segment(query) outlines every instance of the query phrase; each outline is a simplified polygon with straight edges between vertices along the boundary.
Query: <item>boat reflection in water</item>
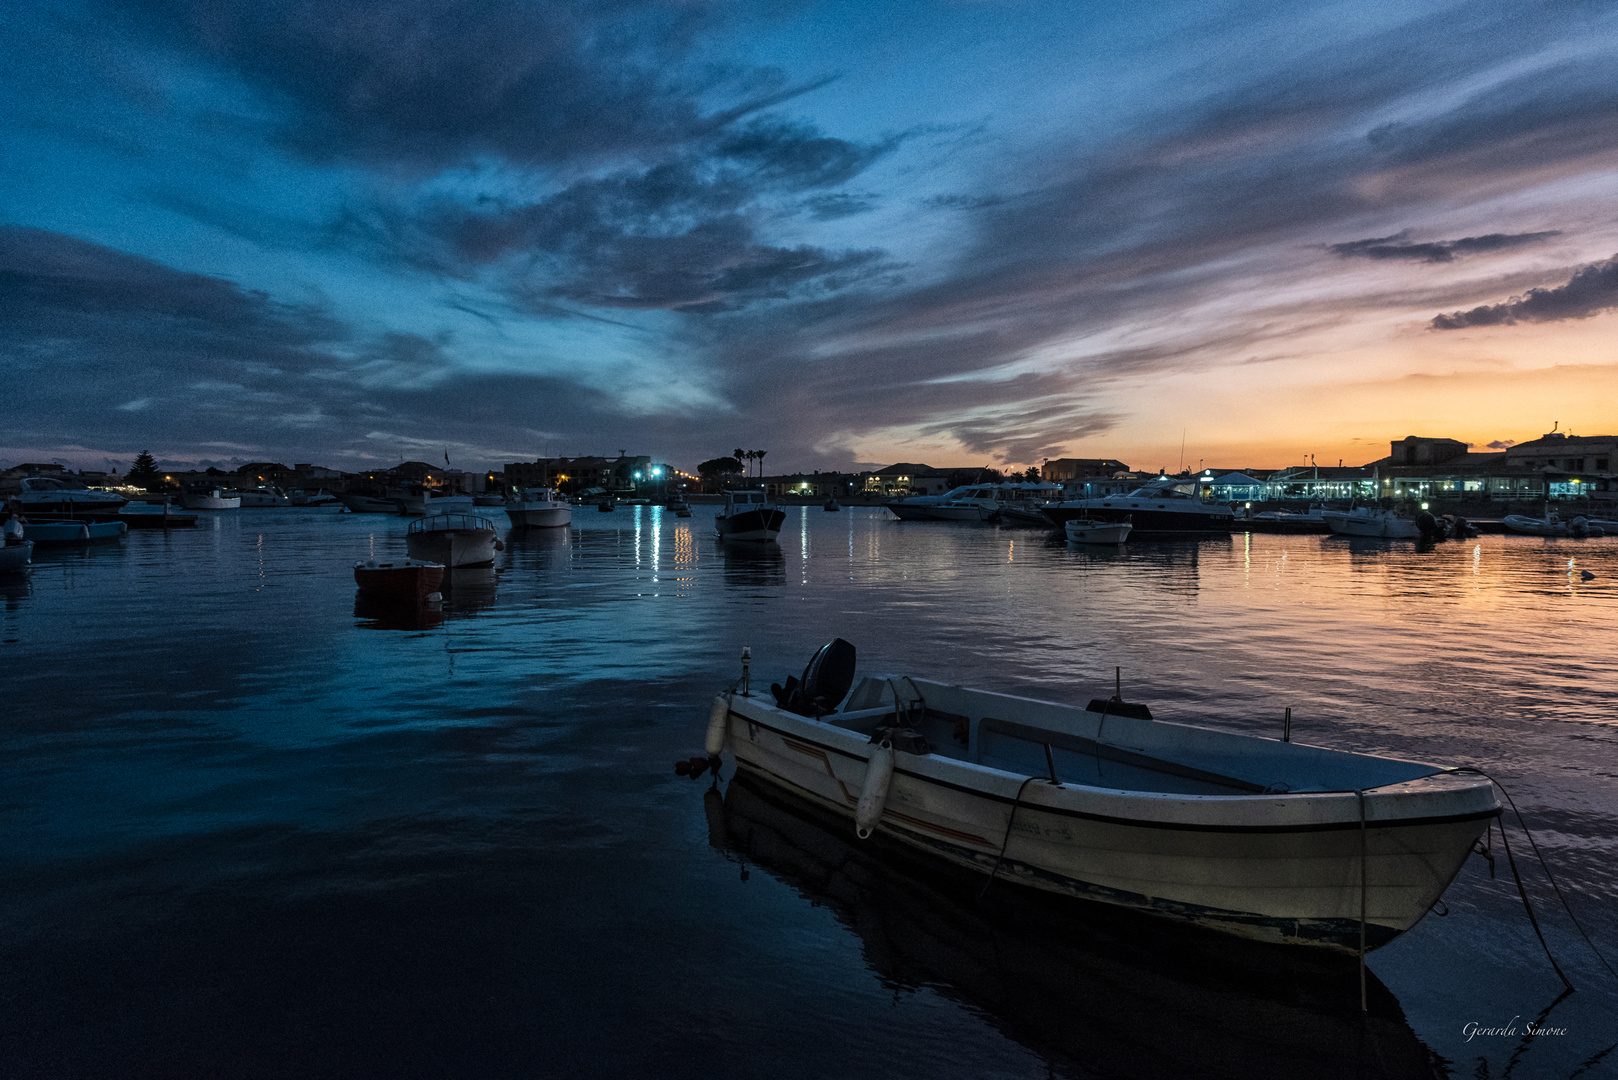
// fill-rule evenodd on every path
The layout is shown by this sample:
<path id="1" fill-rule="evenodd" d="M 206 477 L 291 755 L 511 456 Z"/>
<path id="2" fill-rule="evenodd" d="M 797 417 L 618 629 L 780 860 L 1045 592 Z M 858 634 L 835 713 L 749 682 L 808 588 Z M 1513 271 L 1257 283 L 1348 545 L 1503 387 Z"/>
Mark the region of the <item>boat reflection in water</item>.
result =
<path id="1" fill-rule="evenodd" d="M 727 585 L 740 586 L 773 586 L 786 584 L 785 555 L 779 544 L 773 541 L 757 542 L 728 542 L 722 540 L 717 543 L 724 562 L 724 580 Z"/>
<path id="2" fill-rule="evenodd" d="M 1043 1055 L 1057 1068 L 1084 1076 L 1131 1077 L 1268 1078 L 1435 1077 L 1432 1055 L 1413 1033 L 1397 1001 L 1374 976 L 1368 975 L 1369 1014 L 1360 1013 L 1357 966 L 1352 958 L 1322 956 L 1234 939 L 1080 901 L 1054 898 L 998 883 L 981 898 L 984 876 L 918 862 L 903 846 L 881 840 L 856 841 L 849 823 L 777 795 L 739 775 L 722 796 L 715 787 L 706 794 L 710 844 L 747 866 L 757 866 L 831 912 L 862 939 L 865 961 L 894 988 L 928 987 L 984 1012 L 1007 1036 Z"/>
<path id="3" fill-rule="evenodd" d="M 497 598 L 498 575 L 493 567 L 446 569 L 442 580 L 440 599 L 397 597 L 357 590 L 355 596 L 354 616 L 362 629 L 419 631 L 437 628 L 448 618 L 468 617 L 493 606 Z"/>

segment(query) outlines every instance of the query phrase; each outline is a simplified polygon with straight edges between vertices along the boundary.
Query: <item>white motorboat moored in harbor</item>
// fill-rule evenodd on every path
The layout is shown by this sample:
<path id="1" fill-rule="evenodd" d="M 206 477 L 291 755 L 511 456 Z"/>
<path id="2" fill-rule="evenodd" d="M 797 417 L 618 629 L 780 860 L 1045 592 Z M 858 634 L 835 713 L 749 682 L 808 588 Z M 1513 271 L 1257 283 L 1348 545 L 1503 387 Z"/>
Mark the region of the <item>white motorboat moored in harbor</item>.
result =
<path id="1" fill-rule="evenodd" d="M 272 484 L 258 487 L 237 489 L 226 493 L 239 498 L 241 508 L 260 508 L 283 507 L 292 505 L 291 497 Z"/>
<path id="2" fill-rule="evenodd" d="M 215 487 L 206 491 L 182 492 L 179 497 L 181 506 L 189 510 L 221 510 L 238 509 L 241 505 L 240 495 L 229 494 L 219 487 Z"/>
<path id="3" fill-rule="evenodd" d="M 406 535 L 407 551 L 411 559 L 438 564 L 451 568 L 492 564 L 498 545 L 494 524 L 490 519 L 470 514 L 432 514 L 410 523 Z"/>
<path id="4" fill-rule="evenodd" d="M 468 514 L 474 512 L 474 496 L 448 492 L 438 489 L 421 487 L 401 495 L 398 500 L 398 512 L 407 516 L 421 516 L 445 514 Z"/>
<path id="5" fill-rule="evenodd" d="M 1321 512 L 1321 517 L 1333 533 L 1350 536 L 1389 539 L 1416 539 L 1421 537 L 1420 527 L 1414 519 L 1403 517 L 1393 510 L 1369 506 L 1361 506 L 1346 510 L 1325 510 Z"/>
<path id="6" fill-rule="evenodd" d="M 1132 529 L 1131 522 L 1108 522 L 1079 518 L 1074 518 L 1065 522 L 1064 531 L 1068 540 L 1073 543 L 1115 545 L 1126 541 Z"/>
<path id="7" fill-rule="evenodd" d="M 764 490 L 726 491 L 725 507 L 716 518 L 716 529 L 722 539 L 744 541 L 771 541 L 778 537 L 785 515 L 771 500 Z"/>
<path id="8" fill-rule="evenodd" d="M 70 477 L 33 476 L 20 479 L 20 492 L 13 496 L 24 515 L 62 515 L 80 517 L 100 515 L 116 515 L 127 500 L 115 492 L 93 489 L 81 481 Z"/>
<path id="9" fill-rule="evenodd" d="M 1417 923 L 1437 902 L 1500 807 L 1486 777 L 1436 764 L 1337 750 L 1156 720 L 1146 706 L 1095 699 L 1083 708 L 898 675 L 854 678 L 854 647 L 840 640 L 821 648 L 802 675 L 767 694 L 751 693 L 745 672 L 739 689 L 714 698 L 706 746 L 711 761 L 728 747 L 739 768 L 849 819 L 861 838 L 876 833 L 944 860 L 1032 888 L 1111 904 L 1252 939 L 1353 953 L 1385 944 Z"/>
<path id="10" fill-rule="evenodd" d="M 1064 501 L 1045 509 L 1046 516 L 1059 527 L 1074 518 L 1131 523 L 1135 537 L 1178 537 L 1228 533 L 1233 525 L 1236 510 L 1228 504 L 1202 500 L 1197 478 L 1160 476 L 1128 494 Z"/>
<path id="11" fill-rule="evenodd" d="M 572 518 L 572 507 L 551 488 L 531 487 L 523 489 L 505 503 L 505 510 L 513 526 L 521 528 L 530 527 L 538 528 L 561 527 L 570 525 Z"/>

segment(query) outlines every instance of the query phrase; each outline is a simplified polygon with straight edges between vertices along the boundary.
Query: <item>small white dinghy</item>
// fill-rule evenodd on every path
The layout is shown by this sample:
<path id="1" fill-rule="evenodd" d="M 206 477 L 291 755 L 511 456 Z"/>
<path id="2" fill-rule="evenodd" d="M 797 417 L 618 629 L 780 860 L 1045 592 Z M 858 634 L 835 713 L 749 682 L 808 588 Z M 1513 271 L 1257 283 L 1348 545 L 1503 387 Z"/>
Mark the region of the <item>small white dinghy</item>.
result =
<path id="1" fill-rule="evenodd" d="M 1077 518 L 1065 521 L 1064 528 L 1068 541 L 1076 543 L 1103 545 L 1113 545 L 1125 543 L 1132 529 L 1132 524 L 1128 522 L 1108 522 Z"/>
<path id="2" fill-rule="evenodd" d="M 1487 779 L 1433 764 L 1341 751 L 1155 720 L 1143 705 L 1096 699 L 1083 708 L 896 675 L 854 679 L 854 647 L 839 639 L 820 649 L 803 674 L 767 695 L 750 693 L 745 670 L 739 689 L 717 696 L 710 715 L 707 750 L 711 760 L 729 747 L 739 768 L 852 819 L 859 836 L 877 833 L 951 862 L 1036 889 L 1104 902 L 1249 938 L 1353 953 L 1382 945 L 1417 923 L 1440 897 L 1499 808 Z"/>

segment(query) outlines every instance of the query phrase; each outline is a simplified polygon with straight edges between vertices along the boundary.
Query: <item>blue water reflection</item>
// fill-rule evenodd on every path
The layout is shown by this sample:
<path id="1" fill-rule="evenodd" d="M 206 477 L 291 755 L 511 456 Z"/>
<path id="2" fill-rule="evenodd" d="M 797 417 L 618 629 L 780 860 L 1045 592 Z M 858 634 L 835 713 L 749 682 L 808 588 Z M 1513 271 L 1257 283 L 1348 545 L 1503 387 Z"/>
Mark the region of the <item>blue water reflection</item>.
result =
<path id="1" fill-rule="evenodd" d="M 356 1074 L 955 1075 L 1083 1075 L 1075 1042 L 1037 1001 L 991 981 L 1024 977 L 1042 941 L 958 904 L 945 884 L 888 872 L 841 839 L 743 805 L 766 852 L 715 827 L 700 785 L 673 776 L 670 764 L 699 750 L 707 696 L 736 676 L 743 644 L 763 682 L 799 670 L 815 646 L 837 634 L 855 642 L 867 669 L 910 670 L 1037 696 L 1104 697 L 1119 666 L 1127 693 L 1164 718 L 1274 735 L 1288 706 L 1298 741 L 1488 766 L 1512 786 L 1597 941 L 1618 954 L 1618 775 L 1617 543 L 1488 538 L 1435 546 L 1266 535 L 1088 550 L 1036 530 L 895 522 L 883 510 L 792 508 L 778 545 L 721 544 L 708 506 L 681 520 L 656 507 L 578 514 L 573 529 L 510 532 L 494 569 L 454 571 L 435 606 L 380 612 L 355 594 L 354 562 L 404 554 L 404 520 L 291 508 L 202 515 L 196 531 L 135 531 L 116 544 L 49 553 L 24 575 L 0 578 L 6 709 L 0 735 L 0 805 L 5 821 L 0 1071 L 174 1076 L 247 1071 Z M 1371 959 L 1384 988 L 1377 1037 L 1396 1061 L 1425 1045 L 1470 1074 L 1499 1075 L 1518 1043 L 1465 1041 L 1462 1024 L 1535 1015 L 1558 991 L 1507 883 L 1474 859 L 1449 894 L 1449 909 Z M 1173 968 L 1172 949 L 1149 928 L 1124 935 L 1143 951 L 1053 937 L 1057 973 L 1095 997 L 1114 985 L 1189 1013 L 1319 1030 L 1320 1053 L 1290 1041 L 1278 1060 L 1348 1076 L 1337 1006 L 1251 993 L 1206 967 Z M 1518 1074 L 1567 1075 L 1599 1051 L 1615 998 L 1548 895 L 1538 896 L 1549 938 L 1582 990 L 1554 1013 L 1571 1034 L 1523 1050 Z M 1153 1075 L 1150 1003 L 1102 1013 L 1142 1029 L 1106 1045 L 1114 1075 Z M 1012 960 L 991 971 L 974 937 L 1005 935 Z M 947 929 L 916 923 L 906 901 L 920 896 Z"/>

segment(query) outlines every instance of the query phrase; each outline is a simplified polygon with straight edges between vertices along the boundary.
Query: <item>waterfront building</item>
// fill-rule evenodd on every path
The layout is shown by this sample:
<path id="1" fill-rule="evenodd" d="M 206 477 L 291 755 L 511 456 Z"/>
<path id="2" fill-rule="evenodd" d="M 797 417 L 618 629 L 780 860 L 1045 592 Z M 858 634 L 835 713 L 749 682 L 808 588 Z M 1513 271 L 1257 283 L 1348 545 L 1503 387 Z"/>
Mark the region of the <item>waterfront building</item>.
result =
<path id="1" fill-rule="evenodd" d="M 953 486 L 951 473 L 920 463 L 898 463 L 861 475 L 864 494 L 882 496 L 899 496 L 913 494 L 931 495 L 942 494 Z"/>
<path id="2" fill-rule="evenodd" d="M 1115 459 L 1061 458 L 1057 459 L 1046 459 L 1040 468 L 1041 480 L 1065 485 L 1073 481 L 1096 481 L 1109 479 L 1131 471 L 1127 465 Z"/>
<path id="3" fill-rule="evenodd" d="M 617 458 L 595 456 L 538 458 L 533 462 L 508 463 L 504 467 L 504 483 L 510 487 L 550 487 L 573 493 L 593 488 L 622 495 L 646 494 L 661 489 L 670 473 L 668 465 L 654 462 L 649 455 L 627 455 L 621 452 Z"/>

